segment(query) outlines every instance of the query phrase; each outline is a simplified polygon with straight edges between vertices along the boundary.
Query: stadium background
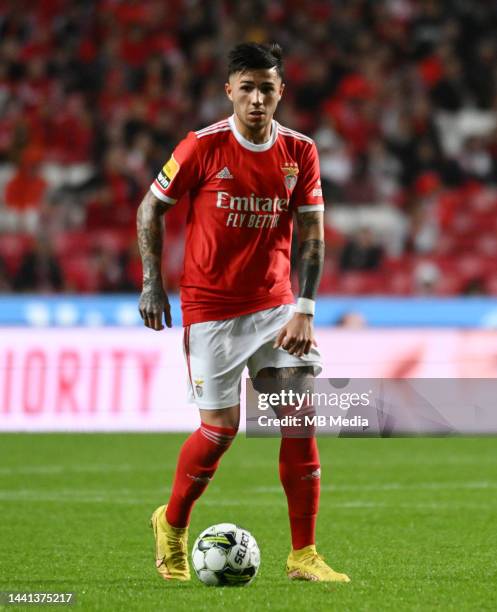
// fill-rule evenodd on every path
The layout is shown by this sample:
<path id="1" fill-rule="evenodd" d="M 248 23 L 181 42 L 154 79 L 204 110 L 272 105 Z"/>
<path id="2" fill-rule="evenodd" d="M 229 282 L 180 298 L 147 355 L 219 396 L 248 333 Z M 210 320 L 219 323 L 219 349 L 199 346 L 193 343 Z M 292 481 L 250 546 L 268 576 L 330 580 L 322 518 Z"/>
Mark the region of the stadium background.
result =
<path id="1" fill-rule="evenodd" d="M 134 230 L 136 207 L 155 175 L 185 132 L 205 126 L 231 112 L 223 92 L 226 50 L 240 40 L 278 41 L 285 51 L 287 89 L 277 119 L 314 137 L 319 150 L 326 207 L 326 258 L 316 320 L 327 375 L 479 377 L 496 375 L 497 277 L 497 11 L 489 2 L 379 1 L 174 2 L 44 0 L 35 3 L 19 0 L 0 3 L 0 217 L 1 429 L 181 429 L 195 426 L 195 408 L 185 405 L 179 305 L 176 295 L 181 274 L 186 197 L 167 216 L 164 265 L 176 329 L 157 334 L 143 328 L 136 308 L 142 273 Z M 179 410 L 165 410 L 164 393 Z"/>

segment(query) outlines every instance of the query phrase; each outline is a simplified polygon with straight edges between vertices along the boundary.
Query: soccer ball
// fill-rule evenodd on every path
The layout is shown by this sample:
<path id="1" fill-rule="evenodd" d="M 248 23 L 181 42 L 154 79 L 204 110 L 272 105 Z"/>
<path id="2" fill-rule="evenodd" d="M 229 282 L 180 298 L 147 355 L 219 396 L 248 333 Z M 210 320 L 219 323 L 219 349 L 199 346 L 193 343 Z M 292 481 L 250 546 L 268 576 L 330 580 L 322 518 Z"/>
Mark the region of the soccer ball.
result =
<path id="1" fill-rule="evenodd" d="M 257 574 L 260 564 L 260 552 L 256 541 L 249 531 L 231 523 L 221 523 L 205 529 L 198 537 L 193 546 L 192 555 L 193 566 L 200 581 L 209 586 L 245 586 L 251 583 Z"/>

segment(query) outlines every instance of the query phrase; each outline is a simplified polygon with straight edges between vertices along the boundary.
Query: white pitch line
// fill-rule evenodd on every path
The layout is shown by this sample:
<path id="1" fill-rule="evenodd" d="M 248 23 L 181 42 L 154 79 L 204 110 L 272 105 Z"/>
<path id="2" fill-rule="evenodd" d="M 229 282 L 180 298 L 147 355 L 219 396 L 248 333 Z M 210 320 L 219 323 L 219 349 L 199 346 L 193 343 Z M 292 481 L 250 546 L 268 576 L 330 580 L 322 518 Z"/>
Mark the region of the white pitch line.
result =
<path id="1" fill-rule="evenodd" d="M 57 495 L 36 494 L 28 495 L 17 492 L 0 492 L 0 501 L 7 502 L 17 502 L 28 501 L 64 504 L 72 503 L 81 504 L 94 504 L 109 503 L 121 505 L 141 506 L 148 509 L 153 505 L 143 499 L 114 497 L 110 495 L 94 496 L 75 495 L 68 497 Z M 424 503 L 381 503 L 356 501 L 358 502 L 332 502 L 327 506 L 331 509 L 338 509 L 359 510 L 367 508 L 391 510 L 400 508 L 410 510 L 414 509 L 436 511 L 448 510 L 455 511 L 462 509 L 482 510 L 486 509 L 494 511 L 496 506 L 494 504 L 464 503 L 451 502 L 443 503 L 432 502 Z M 201 501 L 199 505 L 220 507 L 274 507 L 274 502 L 253 499 L 237 500 L 223 499 L 217 500 L 207 499 Z"/>
<path id="2" fill-rule="evenodd" d="M 390 483 L 374 485 L 370 484 L 348 485 L 321 485 L 321 491 L 330 491 L 338 493 L 342 491 L 379 491 L 424 490 L 449 490 L 470 489 L 474 490 L 497 489 L 497 482 L 479 481 L 467 481 L 458 483 L 444 482 L 432 482 L 407 484 L 401 483 Z M 268 487 L 258 487 L 246 490 L 254 493 L 274 493 L 282 491 L 280 486 L 270 486 Z"/>
<path id="3" fill-rule="evenodd" d="M 343 491 L 381 491 L 386 492 L 390 491 L 453 490 L 493 490 L 497 488 L 497 482 L 481 481 L 463 481 L 461 482 L 431 482 L 407 484 L 403 483 L 388 483 L 377 485 L 366 484 L 362 485 L 321 485 L 321 491 L 339 493 Z M 131 499 L 137 495 L 141 495 L 140 499 L 145 499 L 157 495 L 158 489 L 136 489 L 132 488 L 102 489 L 60 488 L 53 492 L 57 499 L 73 500 L 78 499 L 98 499 L 104 501 L 113 500 L 117 496 L 126 500 Z M 0 499 L 10 499 L 12 495 L 17 499 L 25 497 L 36 499 L 47 495 L 46 489 L 41 487 L 31 487 L 20 489 L 0 489 Z M 244 487 L 245 492 L 253 495 L 282 494 L 283 490 L 280 485 L 263 487 Z M 165 495 L 170 492 L 171 486 L 160 486 L 159 495 Z M 231 490 L 235 493 L 236 487 L 226 487 L 225 491 L 229 495 Z M 220 493 L 219 485 L 215 485 L 210 489 Z M 247 503 L 245 499 L 239 504 Z"/>
<path id="4" fill-rule="evenodd" d="M 176 464 L 164 462 L 157 466 L 144 467 L 131 464 L 92 464 L 94 463 L 69 465 L 54 464 L 11 467 L 4 466 L 0 467 L 0 475 L 25 474 L 60 474 L 68 472 L 71 473 L 94 473 L 105 472 L 109 473 L 130 472 L 155 472 L 174 468 Z M 474 459 L 466 457 L 459 458 L 457 457 L 447 458 L 440 462 L 432 458 L 416 458 L 417 464 L 429 464 L 434 466 L 441 465 L 488 463 L 495 463 L 495 458 L 491 456 L 489 457 L 476 457 Z M 271 461 L 263 461 L 251 460 L 251 468 L 267 468 Z M 368 466 L 371 467 L 377 466 L 384 467 L 384 462 L 368 461 Z M 407 465 L 412 463 L 412 461 L 400 461 L 396 460 L 396 465 Z M 332 469 L 341 470 L 342 463 L 335 462 Z M 274 463 L 276 469 L 277 464 Z"/>
<path id="5" fill-rule="evenodd" d="M 495 504 L 448 503 L 444 504 L 436 503 L 421 503 L 411 504 L 407 503 L 393 504 L 368 502 L 327 503 L 328 508 L 334 509 L 361 510 L 365 508 L 390 510 L 400 508 L 408 510 L 446 510 L 457 511 L 462 509 L 481 510 L 495 510 Z M 7 502 L 31 501 L 63 504 L 73 503 L 80 504 L 94 504 L 109 503 L 130 506 L 145 506 L 143 499 L 127 499 L 112 497 L 89 497 L 65 498 L 55 495 L 34 496 L 30 498 L 25 496 L 5 496 L 0 493 L 0 501 Z M 204 500 L 200 503 L 205 506 L 213 506 L 217 508 L 240 507 L 263 507 L 274 508 L 274 502 L 250 499 L 250 501 L 244 500 Z"/>
<path id="6" fill-rule="evenodd" d="M 80 472 L 84 473 L 103 472 L 125 472 L 135 470 L 134 466 L 126 465 L 110 465 L 100 464 L 98 465 L 89 465 L 85 466 L 81 465 L 70 466 L 56 465 L 26 466 L 10 468 L 8 467 L 4 467 L 0 468 L 0 475 L 21 474 L 58 474 L 68 472 Z"/>
<path id="7" fill-rule="evenodd" d="M 0 496 L 18 495 L 33 496 L 46 494 L 59 496 L 61 498 L 65 498 L 84 497 L 88 498 L 95 497 L 100 497 L 109 499 L 113 496 L 135 498 L 137 498 L 137 495 L 144 498 L 157 495 L 157 488 L 143 489 L 134 489 L 126 488 L 106 489 L 98 488 L 92 489 L 70 488 L 59 488 L 49 492 L 48 493 L 46 488 L 27 487 L 18 489 L 0 489 Z M 172 487 L 166 486 L 160 489 L 160 493 L 169 493 Z"/>
<path id="8" fill-rule="evenodd" d="M 49 475 L 53 474 L 74 473 L 109 473 L 132 472 L 140 473 L 147 472 L 154 472 L 173 468 L 173 464 L 161 464 L 160 468 L 154 467 L 145 468 L 132 465 L 99 464 L 66 466 L 62 465 L 29 466 L 15 467 L 0 467 L 0 475 L 30 474 L 41 475 L 45 474 Z"/>

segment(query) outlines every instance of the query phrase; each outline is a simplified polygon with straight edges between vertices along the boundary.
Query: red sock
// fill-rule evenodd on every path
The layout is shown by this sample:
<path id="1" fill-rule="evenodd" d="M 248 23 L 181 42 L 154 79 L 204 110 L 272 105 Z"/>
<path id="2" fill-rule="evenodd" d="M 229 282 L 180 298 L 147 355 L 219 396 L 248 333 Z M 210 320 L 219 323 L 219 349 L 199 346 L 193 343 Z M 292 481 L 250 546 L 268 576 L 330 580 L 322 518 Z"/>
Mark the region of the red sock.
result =
<path id="1" fill-rule="evenodd" d="M 166 517 L 169 524 L 178 527 L 184 527 L 189 524 L 191 511 L 195 502 L 201 495 L 216 471 L 221 457 L 228 448 L 237 433 L 236 429 L 228 427 L 219 427 L 201 423 L 201 427 L 188 437 L 180 451 L 172 491 L 166 511 Z"/>
<path id="2" fill-rule="evenodd" d="M 300 549 L 315 543 L 315 528 L 319 503 L 320 485 L 320 469 L 318 448 L 315 437 L 305 438 L 282 437 L 281 442 L 279 464 L 280 479 L 287 497 L 292 541 L 292 546 L 294 550 Z"/>

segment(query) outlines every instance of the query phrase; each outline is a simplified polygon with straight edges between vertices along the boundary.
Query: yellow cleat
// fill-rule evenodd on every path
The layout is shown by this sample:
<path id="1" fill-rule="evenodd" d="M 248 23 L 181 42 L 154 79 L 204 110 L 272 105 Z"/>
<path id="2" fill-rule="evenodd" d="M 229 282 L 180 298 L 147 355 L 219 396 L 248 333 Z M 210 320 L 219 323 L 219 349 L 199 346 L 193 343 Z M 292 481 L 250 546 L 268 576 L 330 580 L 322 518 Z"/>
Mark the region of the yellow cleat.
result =
<path id="1" fill-rule="evenodd" d="M 190 580 L 190 571 L 188 563 L 187 547 L 188 545 L 188 527 L 182 528 L 178 528 L 171 525 L 167 522 L 165 515 L 166 506 L 162 505 L 156 509 L 152 515 L 150 523 L 153 528 L 156 544 L 156 568 L 161 577 L 166 580 L 179 580 L 183 581 Z"/>
<path id="2" fill-rule="evenodd" d="M 287 576 L 293 580 L 300 580 L 330 582 L 340 582 L 345 583 L 350 582 L 350 578 L 345 574 L 336 572 L 326 564 L 323 558 L 317 553 L 315 545 L 310 545 L 302 549 L 296 550 L 292 550 L 288 558 L 286 568 Z"/>

